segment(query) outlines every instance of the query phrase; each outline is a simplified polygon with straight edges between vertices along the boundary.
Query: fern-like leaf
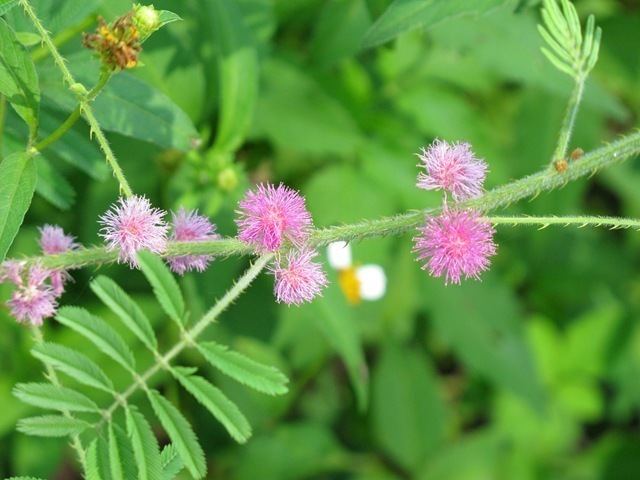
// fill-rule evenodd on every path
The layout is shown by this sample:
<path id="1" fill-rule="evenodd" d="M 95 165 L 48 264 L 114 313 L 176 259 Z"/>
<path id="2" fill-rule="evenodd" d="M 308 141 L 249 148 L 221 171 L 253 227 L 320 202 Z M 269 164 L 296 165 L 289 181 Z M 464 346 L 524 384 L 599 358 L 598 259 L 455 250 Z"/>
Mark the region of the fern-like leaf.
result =
<path id="1" fill-rule="evenodd" d="M 205 342 L 198 345 L 199 350 L 209 363 L 225 374 L 245 385 L 261 392 L 271 395 L 279 395 L 286 394 L 288 390 L 287 386 L 288 378 L 276 368 L 259 363 L 237 352 L 229 350 L 228 347 L 212 342 Z"/>
<path id="2" fill-rule="evenodd" d="M 61 437 L 80 434 L 92 425 L 82 420 L 58 415 L 46 415 L 21 419 L 18 423 L 17 430 L 28 435 L 48 437 Z"/>
<path id="3" fill-rule="evenodd" d="M 138 258 L 141 270 L 152 286 L 155 294 L 160 304 L 167 314 L 181 327 L 184 326 L 185 306 L 181 291 L 174 277 L 161 258 L 148 252 L 144 251 L 138 254 Z"/>
<path id="4" fill-rule="evenodd" d="M 15 386 L 13 392 L 14 396 L 25 403 L 36 407 L 64 412 L 87 412 L 98 413 L 100 408 L 90 399 L 84 395 L 74 390 L 49 383 L 23 383 Z"/>
<path id="5" fill-rule="evenodd" d="M 153 409 L 165 430 L 178 450 L 183 461 L 186 467 L 194 478 L 199 479 L 205 476 L 207 471 L 204 452 L 198 441 L 197 436 L 188 422 L 177 408 L 156 391 L 152 390 L 148 392 L 148 397 Z"/>
<path id="6" fill-rule="evenodd" d="M 100 276 L 91 282 L 90 287 L 103 303 L 115 313 L 126 327 L 146 346 L 153 351 L 157 349 L 157 340 L 151 325 L 150 321 L 138 305 L 121 287 L 108 277 Z"/>
<path id="7" fill-rule="evenodd" d="M 159 447 L 157 440 L 150 426 L 143 415 L 133 406 L 126 407 L 126 416 L 127 430 L 132 444 L 134 455 L 138 468 L 138 480 L 156 480 L 161 478 L 161 463 Z"/>
<path id="8" fill-rule="evenodd" d="M 184 469 L 184 465 L 177 449 L 174 444 L 169 444 L 164 447 L 161 453 L 162 472 L 163 480 L 172 480 Z"/>
<path id="9" fill-rule="evenodd" d="M 96 437 L 91 443 L 86 453 L 86 469 L 85 474 L 86 480 L 112 480 L 110 469 L 109 460 L 108 444 L 106 442 L 102 437 Z"/>
<path id="10" fill-rule="evenodd" d="M 77 332 L 89 340 L 99 349 L 130 372 L 135 372 L 135 361 L 133 355 L 125 342 L 119 334 L 102 319 L 91 314 L 87 311 L 81 308 L 75 307 L 64 307 L 59 310 L 56 318 L 59 322 Z"/>
<path id="11" fill-rule="evenodd" d="M 34 357 L 83 384 L 94 388 L 108 392 L 113 392 L 114 387 L 111 381 L 99 366 L 85 355 L 70 348 L 53 343 L 42 343 L 36 345 L 31 352 Z"/>
<path id="12" fill-rule="evenodd" d="M 240 443 L 244 443 L 248 440 L 252 433 L 250 424 L 237 406 L 218 389 L 205 379 L 199 376 L 191 375 L 178 367 L 173 369 L 173 373 L 184 388 L 216 418 L 225 428 L 231 436 L 233 438 Z"/>

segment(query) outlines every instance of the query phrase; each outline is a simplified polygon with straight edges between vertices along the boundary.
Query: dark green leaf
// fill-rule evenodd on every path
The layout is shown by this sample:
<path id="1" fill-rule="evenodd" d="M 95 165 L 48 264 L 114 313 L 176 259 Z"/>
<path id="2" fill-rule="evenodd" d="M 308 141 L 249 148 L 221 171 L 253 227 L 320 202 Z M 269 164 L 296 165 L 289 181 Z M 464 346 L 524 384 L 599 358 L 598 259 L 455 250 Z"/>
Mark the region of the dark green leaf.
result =
<path id="1" fill-rule="evenodd" d="M 67 180 L 42 156 L 38 156 L 36 160 L 38 175 L 36 186 L 36 192 L 42 197 L 53 205 L 60 209 L 67 210 L 74 204 L 76 193 Z"/>
<path id="2" fill-rule="evenodd" d="M 16 385 L 12 394 L 25 403 L 41 408 L 61 411 L 82 412 L 99 412 L 98 406 L 90 399 L 84 395 L 78 392 L 68 388 L 54 385 L 50 383 L 24 383 Z"/>
<path id="3" fill-rule="evenodd" d="M 37 180 L 37 172 L 34 160 L 25 153 L 15 153 L 2 160 L 0 165 L 0 262 L 3 261 L 23 221 L 25 215 L 31 203 Z"/>
<path id="4" fill-rule="evenodd" d="M 32 417 L 20 420 L 17 427 L 17 430 L 28 435 L 48 437 L 62 437 L 70 435 L 80 434 L 91 425 L 84 421 L 78 419 L 65 417 L 60 415 L 47 415 L 43 416 Z"/>
<path id="5" fill-rule="evenodd" d="M 174 444 L 169 444 L 161 451 L 161 459 L 163 474 L 163 480 L 172 480 L 184 469 L 184 465 L 177 449 Z"/>
<path id="6" fill-rule="evenodd" d="M 162 260 L 161 258 L 148 252 L 143 251 L 138 254 L 140 267 L 145 276 L 152 286 L 155 294 L 164 311 L 180 326 L 184 325 L 185 306 L 181 291 L 177 282 L 169 269 Z"/>

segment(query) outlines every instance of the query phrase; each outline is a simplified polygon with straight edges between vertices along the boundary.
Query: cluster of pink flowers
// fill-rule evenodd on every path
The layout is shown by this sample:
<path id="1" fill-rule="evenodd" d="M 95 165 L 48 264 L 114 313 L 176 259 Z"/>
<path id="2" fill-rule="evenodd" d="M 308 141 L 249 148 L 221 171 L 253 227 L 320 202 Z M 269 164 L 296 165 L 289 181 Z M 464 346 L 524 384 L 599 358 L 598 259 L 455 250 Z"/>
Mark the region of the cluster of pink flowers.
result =
<path id="1" fill-rule="evenodd" d="M 425 172 L 418 175 L 417 187 L 429 190 L 443 190 L 445 194 L 442 212 L 439 216 L 427 218 L 424 226 L 418 229 L 419 235 L 414 239 L 415 251 L 420 261 L 425 261 L 423 268 L 436 277 L 444 276 L 446 283 L 460 284 L 462 277 L 479 279 L 481 273 L 489 268 L 491 256 L 496 254 L 496 246 L 493 240 L 495 231 L 492 225 L 481 218 L 478 212 L 456 208 L 456 204 L 449 206 L 445 195 L 450 192 L 456 202 L 462 201 L 482 195 L 487 169 L 486 162 L 475 157 L 468 143 L 450 144 L 444 141 L 436 140 L 426 149 L 422 149 L 420 156 Z"/>

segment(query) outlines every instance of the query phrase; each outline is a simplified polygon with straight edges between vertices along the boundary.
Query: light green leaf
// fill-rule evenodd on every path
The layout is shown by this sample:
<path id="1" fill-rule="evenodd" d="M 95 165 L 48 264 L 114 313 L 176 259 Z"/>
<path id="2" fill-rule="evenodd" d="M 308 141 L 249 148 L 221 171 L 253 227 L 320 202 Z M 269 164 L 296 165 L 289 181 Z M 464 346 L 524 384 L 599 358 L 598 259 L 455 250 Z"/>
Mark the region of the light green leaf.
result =
<path id="1" fill-rule="evenodd" d="M 37 135 L 40 94 L 37 72 L 30 56 L 7 23 L 0 17 L 0 94 L 4 95 L 15 110 L 25 121 L 28 125 L 31 139 Z"/>
<path id="2" fill-rule="evenodd" d="M 33 159 L 25 153 L 15 153 L 2 160 L 0 166 L 0 263 L 4 260 L 9 249 L 23 221 L 25 215 L 31 203 L 36 184 L 37 176 L 36 166 Z"/>
<path id="3" fill-rule="evenodd" d="M 27 404 L 41 408 L 61 411 L 82 412 L 91 412 L 95 413 L 99 412 L 98 406 L 90 399 L 84 395 L 78 392 L 68 388 L 54 385 L 50 383 L 22 383 L 15 386 L 13 392 L 14 396 Z"/>
<path id="4" fill-rule="evenodd" d="M 148 393 L 148 397 L 153 409 L 172 442 L 177 448 L 186 467 L 194 478 L 199 479 L 205 477 L 207 469 L 204 453 L 192 428 L 181 412 L 172 404 L 156 391 L 150 390 Z"/>
<path id="5" fill-rule="evenodd" d="M 164 447 L 161 453 L 162 475 L 163 480 L 172 480 L 184 469 L 184 465 L 177 449 L 174 444 L 169 444 Z"/>
<path id="6" fill-rule="evenodd" d="M 192 394 L 196 399 L 200 403 L 221 423 L 232 437 L 240 443 L 245 443 L 251 435 L 251 427 L 247 420 L 238 407 L 219 390 L 204 378 L 186 373 L 179 368 L 174 368 L 173 373 L 186 390 Z"/>
<path id="7" fill-rule="evenodd" d="M 218 98 L 220 99 L 217 134 L 214 145 L 214 150 L 223 153 L 234 152 L 241 144 L 251 124 L 258 90 L 259 73 L 257 52 L 252 40 L 251 32 L 247 27 L 235 0 L 218 0 L 213 2 L 205 2 L 213 26 L 211 30 L 218 50 L 218 77 L 219 89 Z"/>
<path id="8" fill-rule="evenodd" d="M 130 440 L 119 426 L 111 422 L 109 425 L 109 459 L 111 478 L 114 480 L 132 480 L 137 478 L 136 458 L 135 460 Z"/>
<path id="9" fill-rule="evenodd" d="M 56 318 L 59 322 L 77 332 L 89 340 L 104 353 L 131 372 L 135 372 L 135 361 L 133 355 L 125 342 L 119 334 L 102 319 L 91 314 L 87 311 L 81 308 L 75 307 L 64 307 L 59 310 Z"/>
<path id="10" fill-rule="evenodd" d="M 3 15 L 17 5 L 19 0 L 0 0 L 0 15 Z"/>
<path id="11" fill-rule="evenodd" d="M 145 276 L 152 286 L 155 294 L 164 311 L 180 326 L 184 325 L 185 306 L 181 291 L 177 282 L 167 266 L 164 263 L 161 258 L 148 252 L 144 251 L 138 254 L 138 258 L 141 269 Z"/>
<path id="12" fill-rule="evenodd" d="M 370 48 L 393 39 L 403 33 L 418 29 L 425 29 L 452 18 L 471 15 L 480 15 L 509 1 L 506 0 L 395 0 L 367 32 L 363 41 L 363 48 Z"/>
<path id="13" fill-rule="evenodd" d="M 155 480 L 161 478 L 161 460 L 158 442 L 152 430 L 144 416 L 133 406 L 126 407 L 126 420 L 128 433 L 132 444 L 134 455 L 138 468 L 138 480 Z"/>
<path id="14" fill-rule="evenodd" d="M 64 177 L 42 156 L 38 156 L 35 160 L 37 165 L 38 176 L 36 184 L 36 192 L 42 197 L 56 207 L 63 210 L 67 210 L 74 204 L 76 194 L 74 189 Z"/>
<path id="15" fill-rule="evenodd" d="M 198 345 L 197 348 L 210 363 L 225 374 L 243 384 L 261 392 L 271 395 L 282 395 L 288 392 L 287 384 L 288 380 L 286 376 L 276 368 L 259 363 L 237 352 L 229 350 L 228 347 L 212 342 L 206 342 Z"/>
<path id="16" fill-rule="evenodd" d="M 97 364 L 83 354 L 67 347 L 53 343 L 43 343 L 35 345 L 31 351 L 32 355 L 43 362 L 52 366 L 53 368 L 66 374 L 77 381 L 85 385 L 108 392 L 112 392 L 114 388 L 111 381 Z"/>
<path id="17" fill-rule="evenodd" d="M 100 276 L 91 282 L 90 286 L 93 291 L 102 301 L 108 307 L 116 314 L 127 328 L 133 332 L 140 341 L 152 351 L 157 348 L 157 340 L 149 320 L 141 309 L 121 287 L 108 277 Z"/>
<path id="18" fill-rule="evenodd" d="M 111 475 L 110 464 L 110 458 L 109 445 L 103 436 L 100 436 L 91 442 L 86 454 L 86 480 L 113 480 Z"/>
<path id="19" fill-rule="evenodd" d="M 59 415 L 47 415 L 45 416 L 40 416 L 23 419 L 18 422 L 17 430 L 27 435 L 49 437 L 61 437 L 79 434 L 92 425 L 84 421 Z"/>

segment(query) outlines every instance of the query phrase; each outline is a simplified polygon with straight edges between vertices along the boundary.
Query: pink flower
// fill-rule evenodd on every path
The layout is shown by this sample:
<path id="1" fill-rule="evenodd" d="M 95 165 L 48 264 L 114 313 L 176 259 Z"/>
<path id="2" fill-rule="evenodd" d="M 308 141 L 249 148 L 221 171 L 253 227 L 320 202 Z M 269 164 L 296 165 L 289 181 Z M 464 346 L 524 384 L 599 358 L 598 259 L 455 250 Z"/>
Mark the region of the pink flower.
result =
<path id="1" fill-rule="evenodd" d="M 427 149 L 423 148 L 419 156 L 422 162 L 422 167 L 426 168 L 426 173 L 419 173 L 417 187 L 428 190 L 446 190 L 451 192 L 454 200 L 458 201 L 479 196 L 483 190 L 483 185 L 487 171 L 487 166 L 484 161 L 475 157 L 468 143 L 460 143 L 450 144 L 445 141 L 435 140 Z"/>
<path id="2" fill-rule="evenodd" d="M 39 265 L 34 265 L 29 271 L 25 282 L 20 278 L 16 289 L 7 303 L 13 316 L 21 323 L 28 323 L 34 326 L 38 326 L 42 325 L 44 319 L 55 315 L 57 306 L 56 295 L 52 287 L 45 283 L 49 276 L 50 272 Z"/>
<path id="3" fill-rule="evenodd" d="M 420 235 L 414 239 L 415 245 L 414 251 L 418 253 L 418 260 L 428 260 L 423 267 L 436 277 L 440 277 L 445 274 L 445 284 L 452 283 L 459 284 L 462 277 L 479 279 L 480 273 L 488 269 L 490 262 L 489 258 L 496 254 L 496 246 L 493 240 L 495 230 L 491 224 L 480 219 L 476 212 L 466 211 L 445 211 L 440 216 L 427 219 L 425 226 L 419 229 Z"/>
<path id="4" fill-rule="evenodd" d="M 206 217 L 198 214 L 197 211 L 187 211 L 183 208 L 180 208 L 177 213 L 172 213 L 173 223 L 173 228 L 171 239 L 177 241 L 202 241 L 220 238 L 215 232 L 216 228 Z M 213 260 L 213 256 L 209 255 L 186 255 L 184 256 L 173 257 L 167 260 L 173 272 L 183 275 L 187 271 L 194 269 L 201 272 L 207 269 L 209 262 Z"/>
<path id="5" fill-rule="evenodd" d="M 108 250 L 119 250 L 119 262 L 128 264 L 134 268 L 138 266 L 136 254 L 142 250 L 148 250 L 157 254 L 163 253 L 166 248 L 166 238 L 168 228 L 163 218 L 166 212 L 152 207 L 147 197 L 133 196 L 125 199 L 120 197 L 118 204 L 111 207 L 100 219 L 102 227 L 100 235 L 104 238 Z"/>
<path id="6" fill-rule="evenodd" d="M 315 256 L 317 256 L 317 252 L 305 249 L 301 251 L 292 251 L 287 254 L 286 261 L 286 265 L 282 265 L 282 259 L 278 259 L 271 268 L 275 276 L 275 284 L 274 293 L 278 302 L 282 302 L 289 305 L 294 304 L 298 305 L 305 302 L 309 302 L 319 295 L 328 282 L 325 274 L 320 264 L 312 261 Z"/>
<path id="7" fill-rule="evenodd" d="M 12 283 L 17 286 L 21 285 L 22 281 L 22 275 L 26 262 L 22 261 L 11 260 L 7 260 L 0 265 L 0 283 L 8 281 Z"/>
<path id="8" fill-rule="evenodd" d="M 47 255 L 54 255 L 77 249 L 80 245 L 75 242 L 74 236 L 66 235 L 60 226 L 45 225 L 39 229 L 41 235 L 39 243 L 44 254 Z M 56 297 L 60 296 L 64 291 L 65 283 L 72 278 L 66 270 L 61 269 L 59 270 L 52 270 L 50 273 L 51 284 Z"/>
<path id="9" fill-rule="evenodd" d="M 312 223 L 311 216 L 306 207 L 304 198 L 297 192 L 281 184 L 276 187 L 271 184 L 257 186 L 256 190 L 249 191 L 239 205 L 239 218 L 235 220 L 239 229 L 239 239 L 251 244 L 264 251 L 276 251 L 286 239 L 298 247 L 307 239 Z"/>

